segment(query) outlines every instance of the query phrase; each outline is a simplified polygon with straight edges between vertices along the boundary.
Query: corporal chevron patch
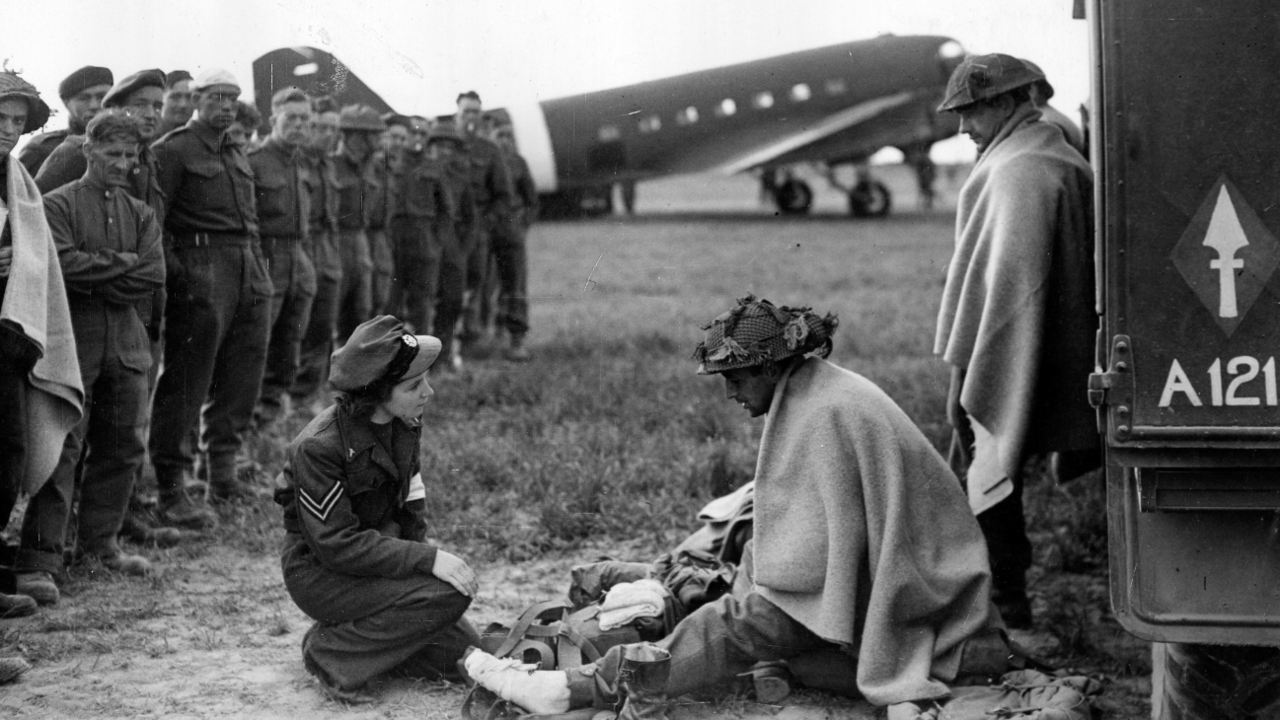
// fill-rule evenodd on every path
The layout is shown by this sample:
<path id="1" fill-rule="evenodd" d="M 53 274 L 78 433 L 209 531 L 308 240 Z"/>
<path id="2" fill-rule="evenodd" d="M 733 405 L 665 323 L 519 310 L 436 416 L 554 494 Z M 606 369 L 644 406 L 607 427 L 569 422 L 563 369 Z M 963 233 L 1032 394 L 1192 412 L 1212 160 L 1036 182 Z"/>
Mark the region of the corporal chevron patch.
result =
<path id="1" fill-rule="evenodd" d="M 322 522 L 327 521 L 328 517 L 344 492 L 344 485 L 338 481 L 320 502 L 315 499 L 303 488 L 298 488 L 298 502 Z"/>

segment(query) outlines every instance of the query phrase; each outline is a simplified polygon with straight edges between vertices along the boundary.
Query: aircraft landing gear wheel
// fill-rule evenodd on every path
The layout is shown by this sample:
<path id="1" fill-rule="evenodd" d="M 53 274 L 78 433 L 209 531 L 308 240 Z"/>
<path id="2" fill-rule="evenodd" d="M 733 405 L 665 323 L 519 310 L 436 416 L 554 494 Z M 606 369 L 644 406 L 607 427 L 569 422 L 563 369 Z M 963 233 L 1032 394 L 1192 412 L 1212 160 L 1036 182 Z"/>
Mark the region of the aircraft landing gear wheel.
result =
<path id="1" fill-rule="evenodd" d="M 859 184 L 848 194 L 849 212 L 851 216 L 859 218 L 875 218 L 887 216 L 892 206 L 891 196 L 886 186 L 876 180 Z"/>
<path id="2" fill-rule="evenodd" d="M 812 205 L 814 194 L 809 185 L 803 181 L 797 180 L 788 180 L 780 185 L 775 192 L 775 200 L 778 210 L 783 214 L 792 215 L 808 213 Z"/>

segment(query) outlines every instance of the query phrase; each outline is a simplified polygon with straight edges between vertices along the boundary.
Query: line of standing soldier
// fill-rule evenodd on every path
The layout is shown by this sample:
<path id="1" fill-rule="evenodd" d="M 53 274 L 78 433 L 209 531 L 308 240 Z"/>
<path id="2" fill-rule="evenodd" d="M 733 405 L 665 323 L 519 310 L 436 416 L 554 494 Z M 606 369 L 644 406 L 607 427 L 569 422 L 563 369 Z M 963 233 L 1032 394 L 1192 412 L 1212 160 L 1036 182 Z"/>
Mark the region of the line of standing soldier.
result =
<path id="1" fill-rule="evenodd" d="M 20 158 L 42 193 L 67 287 L 85 397 L 85 417 L 67 439 L 54 476 L 35 493 L 26 513 L 15 568 L 17 592 L 46 605 L 59 601 L 57 582 L 67 558 L 91 555 L 114 570 L 145 575 L 149 563 L 119 549 L 117 533 L 160 543 L 178 543 L 219 523 L 208 501 L 256 500 L 265 493 L 239 470 L 245 434 L 282 417 L 288 406 L 306 404 L 326 384 L 329 354 L 359 323 L 383 312 L 401 315 L 417 331 L 441 337 L 445 371 L 461 367 L 461 346 L 453 339 L 479 337 L 496 287 L 499 325 L 509 333 L 508 358 L 526 361 L 528 320 L 524 235 L 537 198 L 507 133 L 506 149 L 484 137 L 478 95 L 459 95 L 458 125 L 395 115 L 381 116 L 363 105 L 338 109 L 329 98 L 310 98 L 295 87 L 274 94 L 269 137 L 247 149 L 232 130 L 251 122 L 236 78 L 222 69 L 199 74 L 142 70 L 114 84 L 109 69 L 86 66 L 64 81 L 59 91 L 71 115 L 70 130 L 34 137 Z M 158 495 L 152 502 L 139 491 L 149 453 Z M 128 176 L 116 192 L 101 179 L 107 171 Z M 94 139 L 94 116 L 110 138 Z"/>

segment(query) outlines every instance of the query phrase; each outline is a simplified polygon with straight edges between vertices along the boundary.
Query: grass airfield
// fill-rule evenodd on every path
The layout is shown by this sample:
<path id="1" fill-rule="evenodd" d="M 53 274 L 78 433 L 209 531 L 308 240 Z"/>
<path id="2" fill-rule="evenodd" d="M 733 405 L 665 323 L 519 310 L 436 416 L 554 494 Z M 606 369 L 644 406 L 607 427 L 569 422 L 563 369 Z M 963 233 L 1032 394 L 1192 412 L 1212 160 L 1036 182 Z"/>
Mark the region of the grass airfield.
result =
<path id="1" fill-rule="evenodd" d="M 804 304 L 841 317 L 832 360 L 880 383 L 942 451 L 950 435 L 943 412 L 948 368 L 932 355 L 933 326 L 952 243 L 954 200 L 964 172 L 940 171 L 938 208 L 919 210 L 910 171 L 894 165 L 875 172 L 894 192 L 895 213 L 885 220 L 855 221 L 844 216 L 844 197 L 814 178 L 815 211 L 805 218 L 780 218 L 761 203 L 752 178 L 687 177 L 640 184 L 637 216 L 535 225 L 529 239 L 533 363 L 505 363 L 495 341 L 469 348 L 463 373 L 432 378 L 436 393 L 424 419 L 423 469 L 435 540 L 477 566 L 482 590 L 469 615 L 479 625 L 511 621 L 529 604 L 565 593 L 571 565 L 603 555 L 646 561 L 674 546 L 694 529 L 697 508 L 751 478 L 761 424 L 724 399 L 721 380 L 697 376 L 691 356 L 702 326 L 749 291 L 780 304 Z M 199 544 L 173 549 L 140 548 L 158 567 L 155 577 L 140 581 L 85 567 L 73 570 L 60 605 L 30 618 L 0 623 L 0 651 L 19 649 L 35 666 L 19 684 L 0 687 L 0 716 L 21 718 L 110 717 L 240 717 L 457 718 L 462 690 L 446 684 L 388 680 L 377 684 L 380 705 L 350 708 L 324 700 L 301 667 L 299 645 L 308 623 L 283 589 L 276 552 L 281 535 L 278 507 L 266 502 L 223 509 L 223 527 Z M 1062 486 L 1033 481 L 1026 501 L 1038 558 L 1030 580 L 1037 618 L 1030 640 L 1047 660 L 1106 680 L 1105 717 L 1148 715 L 1148 647 L 1124 634 L 1110 614 L 1106 583 L 1104 498 L 1101 483 L 1084 480 Z M 246 449 L 262 467 L 262 483 L 271 482 L 282 464 L 284 447 L 310 418 L 312 409 L 299 408 L 297 414 L 250 438 Z M 866 708 L 846 707 L 849 717 L 866 716 Z"/>

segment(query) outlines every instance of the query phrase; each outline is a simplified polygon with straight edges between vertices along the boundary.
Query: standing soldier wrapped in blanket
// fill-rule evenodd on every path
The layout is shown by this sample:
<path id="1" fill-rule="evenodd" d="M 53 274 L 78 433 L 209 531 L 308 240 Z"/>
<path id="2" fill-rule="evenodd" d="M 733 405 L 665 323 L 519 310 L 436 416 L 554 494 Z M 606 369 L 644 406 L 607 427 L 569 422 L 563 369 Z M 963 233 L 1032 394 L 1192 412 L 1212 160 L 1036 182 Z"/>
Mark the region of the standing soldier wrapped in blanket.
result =
<path id="1" fill-rule="evenodd" d="M 939 109 L 960 114 L 960 130 L 974 140 L 980 155 L 960 194 L 956 225 L 957 238 L 938 317 L 935 351 L 953 367 L 947 411 L 954 430 L 950 462 L 966 487 L 989 547 L 996 603 L 1011 627 L 1028 627 L 1032 617 L 1025 576 L 1032 559 L 1022 506 L 1024 464 L 1034 454 L 1057 453 L 1057 474 L 1066 480 L 1099 466 L 1101 456 L 1094 412 L 1087 402 L 1087 378 L 1093 367 L 1095 328 L 1092 226 L 1092 175 L 1089 166 L 1055 126 L 1039 121 L 1040 112 L 1030 100 L 1030 87 L 1044 77 L 1012 56 L 998 54 L 970 57 L 951 76 L 947 97 Z"/>

